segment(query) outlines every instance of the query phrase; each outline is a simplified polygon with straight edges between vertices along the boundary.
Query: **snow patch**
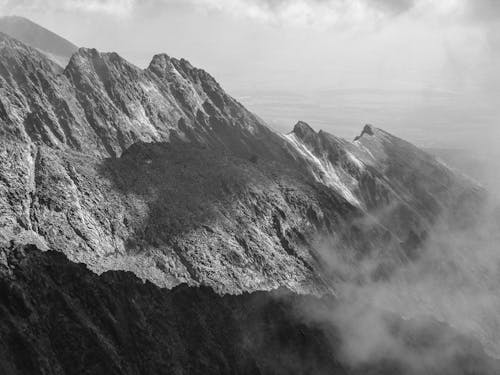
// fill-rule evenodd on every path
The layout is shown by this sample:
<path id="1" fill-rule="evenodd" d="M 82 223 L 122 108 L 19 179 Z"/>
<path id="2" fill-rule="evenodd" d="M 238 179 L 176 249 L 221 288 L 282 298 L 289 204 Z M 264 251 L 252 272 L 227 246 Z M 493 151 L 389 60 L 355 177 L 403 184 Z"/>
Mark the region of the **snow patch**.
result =
<path id="1" fill-rule="evenodd" d="M 315 178 L 320 182 L 325 184 L 331 187 L 340 194 L 353 205 L 360 207 L 362 206 L 361 202 L 357 199 L 353 191 L 356 185 L 356 181 L 341 170 L 339 170 L 328 161 L 320 159 L 315 155 L 298 139 L 294 133 L 288 134 L 283 137 L 307 160 L 315 167 L 314 174 Z"/>
<path id="2" fill-rule="evenodd" d="M 347 151 L 346 152 L 346 153 L 349 159 L 355 164 L 358 169 L 363 170 L 364 168 L 364 163 L 360 160 L 354 155 L 351 153 Z"/>

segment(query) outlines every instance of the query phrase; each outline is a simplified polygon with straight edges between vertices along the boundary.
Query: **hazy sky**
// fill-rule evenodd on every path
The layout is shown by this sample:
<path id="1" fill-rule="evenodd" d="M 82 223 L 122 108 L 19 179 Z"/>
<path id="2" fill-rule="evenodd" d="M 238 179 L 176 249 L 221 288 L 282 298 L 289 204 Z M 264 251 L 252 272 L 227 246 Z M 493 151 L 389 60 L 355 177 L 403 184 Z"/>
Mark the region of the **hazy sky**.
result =
<path id="1" fill-rule="evenodd" d="M 454 122 L 458 124 L 452 136 L 467 140 L 467 126 L 492 133 L 489 138 L 500 137 L 498 128 L 500 81 L 500 0 L 0 0 L 1 13 L 23 15 L 54 31 L 80 46 L 91 46 L 103 51 L 115 51 L 141 67 L 146 67 L 154 53 L 164 52 L 177 57 L 184 57 L 213 74 L 226 89 L 279 129 L 287 129 L 299 118 L 341 135 L 350 136 L 358 131 L 364 122 L 372 122 L 419 143 L 432 145 L 430 131 L 434 129 L 439 136 L 451 133 Z"/>

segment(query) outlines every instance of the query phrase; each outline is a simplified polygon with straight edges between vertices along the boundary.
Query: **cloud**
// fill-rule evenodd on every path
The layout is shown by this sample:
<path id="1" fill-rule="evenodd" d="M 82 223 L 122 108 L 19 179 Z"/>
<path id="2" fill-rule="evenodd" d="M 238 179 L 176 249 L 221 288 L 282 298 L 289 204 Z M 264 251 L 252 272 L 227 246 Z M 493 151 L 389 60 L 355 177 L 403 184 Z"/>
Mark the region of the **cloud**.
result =
<path id="1" fill-rule="evenodd" d="M 114 16 L 133 16 L 136 12 L 147 8 L 149 12 L 156 11 L 173 6 L 188 6 L 194 9 L 216 11 L 239 17 L 275 24 L 302 26 L 331 26 L 337 24 L 345 25 L 349 23 L 353 25 L 378 22 L 387 18 L 413 12 L 422 15 L 442 15 L 459 19 L 465 18 L 475 22 L 497 22 L 500 18 L 500 0 L 442 0 L 438 1 L 428 0 L 182 0 L 22 0 L 0 0 L 0 12 L 4 13 L 45 12 L 74 12 L 97 13 Z"/>
<path id="2" fill-rule="evenodd" d="M 95 13 L 106 14 L 116 16 L 123 16 L 130 15 L 135 7 L 138 3 L 136 0 L 0 0 L 0 14 L 23 14 L 29 12 L 39 12 L 43 13 L 52 12 L 74 12 Z"/>
<path id="3" fill-rule="evenodd" d="M 500 359 L 500 319 L 498 315 L 500 300 L 498 293 L 500 269 L 499 241 L 500 211 L 497 200 L 493 197 L 485 210 L 478 213 L 477 222 L 472 226 L 458 230 L 439 224 L 432 229 L 423 248 L 419 250 L 419 255 L 411 262 L 394 263 L 387 267 L 384 250 L 367 255 L 361 259 L 352 253 L 327 246 L 317 248 L 324 263 L 337 278 L 336 291 L 339 298 L 337 308 L 319 316 L 315 310 L 305 310 L 306 316 L 317 320 L 327 319 L 335 323 L 343 340 L 343 354 L 350 361 L 357 363 L 380 358 L 388 353 L 418 367 L 418 362 L 438 363 L 447 357 L 452 358 L 454 353 L 454 339 L 440 337 L 443 349 L 451 349 L 447 356 L 441 350 L 424 353 L 418 353 L 405 347 L 386 320 L 388 312 L 406 319 L 444 322 L 460 333 L 477 339 L 489 355 Z M 379 269 L 391 270 L 380 277 Z M 391 262 L 396 259 L 393 254 L 388 254 Z"/>
<path id="4" fill-rule="evenodd" d="M 413 7 L 415 0 L 294 0 L 190 0 L 197 6 L 229 13 L 236 16 L 254 19 L 261 21 L 296 26 L 328 26 L 350 22 L 359 23 L 377 21 L 387 16 L 395 15 L 407 11 Z"/>
<path id="5" fill-rule="evenodd" d="M 338 23 L 352 22 L 356 23 L 375 22 L 396 16 L 410 13 L 416 16 L 428 17 L 433 16 L 442 17 L 460 22 L 467 20 L 480 23 L 500 20 L 500 1 L 495 0 L 356 0 L 185 0 L 198 8 L 213 9 L 238 16 L 269 22 L 296 25 L 314 26 L 319 25 L 332 25 Z M 158 2 L 169 3 L 176 0 L 155 0 Z"/>
<path id="6" fill-rule="evenodd" d="M 483 22 L 486 21 L 500 23 L 500 1 L 496 0 L 477 0 L 471 1 L 466 1 L 466 13 L 470 19 Z"/>

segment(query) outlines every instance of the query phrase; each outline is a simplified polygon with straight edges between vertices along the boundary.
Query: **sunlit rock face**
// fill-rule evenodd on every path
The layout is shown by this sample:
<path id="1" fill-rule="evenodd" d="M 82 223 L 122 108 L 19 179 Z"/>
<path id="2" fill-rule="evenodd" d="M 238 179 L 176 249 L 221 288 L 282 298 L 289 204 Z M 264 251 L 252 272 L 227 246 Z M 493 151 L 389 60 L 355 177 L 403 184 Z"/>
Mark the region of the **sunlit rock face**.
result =
<path id="1" fill-rule="evenodd" d="M 2 33 L 0 46 L 2 59 L 2 119 L 6 125 L 1 129 L 5 137 L 42 144 L 59 149 L 71 149 L 103 156 L 118 156 L 128 147 L 137 141 L 150 142 L 166 141 L 172 138 L 215 144 L 233 143 L 245 149 L 244 141 L 235 135 L 251 135 L 255 137 L 264 131 L 262 123 L 233 99 L 226 95 L 212 77 L 205 72 L 194 68 L 185 60 L 171 59 L 165 55 L 155 56 L 149 68 L 144 70 L 137 68 L 114 53 L 100 53 L 93 49 L 79 49 L 71 58 L 64 71 L 40 53 Z"/>
<path id="2" fill-rule="evenodd" d="M 73 261 L 84 262 L 94 271 L 127 270 L 160 286 L 172 287 L 182 282 L 213 287 L 216 291 L 237 293 L 283 286 L 295 291 L 316 293 L 335 292 L 334 277 L 325 265 L 324 256 L 346 249 L 360 255 L 376 252 L 396 264 L 414 256 L 431 226 L 439 220 L 454 218 L 466 207 L 479 204 L 482 190 L 415 147 L 374 127 L 366 126 L 358 140 L 350 142 L 321 131 L 317 132 L 300 121 L 289 135 L 278 135 L 224 91 L 207 72 L 164 54 L 156 55 L 147 69 L 140 69 L 113 53 L 101 53 L 93 49 L 78 49 L 63 70 L 37 51 L 3 34 L 0 38 L 0 108 L 1 133 L 0 199 L 2 210 L 0 237 L 3 242 L 35 243 L 64 253 Z"/>

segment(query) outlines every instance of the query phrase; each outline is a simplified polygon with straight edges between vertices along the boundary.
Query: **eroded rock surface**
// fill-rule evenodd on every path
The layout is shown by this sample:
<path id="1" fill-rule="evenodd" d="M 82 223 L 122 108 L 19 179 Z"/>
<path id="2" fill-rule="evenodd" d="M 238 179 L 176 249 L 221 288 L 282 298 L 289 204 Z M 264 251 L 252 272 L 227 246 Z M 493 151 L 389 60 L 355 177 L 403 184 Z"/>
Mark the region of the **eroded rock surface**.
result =
<path id="1" fill-rule="evenodd" d="M 325 252 L 347 250 L 365 254 L 377 251 L 391 263 L 404 262 L 408 251 L 420 245 L 430 227 L 445 214 L 480 201 L 482 192 L 473 183 L 453 173 L 431 157 L 411 145 L 375 128 L 366 129 L 356 142 L 348 142 L 321 131 L 317 132 L 301 121 L 288 136 L 279 135 L 222 90 L 219 84 L 206 72 L 164 54 L 156 55 L 147 69 L 139 69 L 114 53 L 100 53 L 93 49 L 79 49 L 63 71 L 37 51 L 3 34 L 0 38 L 0 108 L 1 134 L 0 197 L 2 213 L 0 232 L 2 242 L 31 243 L 65 253 L 71 260 L 86 263 L 93 271 L 128 270 L 161 286 L 170 287 L 182 282 L 210 286 L 219 291 L 234 293 L 285 286 L 295 291 L 318 293 L 335 290 L 324 263 Z"/>

